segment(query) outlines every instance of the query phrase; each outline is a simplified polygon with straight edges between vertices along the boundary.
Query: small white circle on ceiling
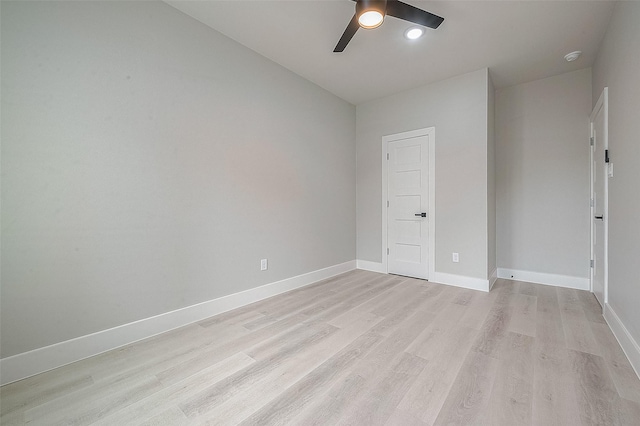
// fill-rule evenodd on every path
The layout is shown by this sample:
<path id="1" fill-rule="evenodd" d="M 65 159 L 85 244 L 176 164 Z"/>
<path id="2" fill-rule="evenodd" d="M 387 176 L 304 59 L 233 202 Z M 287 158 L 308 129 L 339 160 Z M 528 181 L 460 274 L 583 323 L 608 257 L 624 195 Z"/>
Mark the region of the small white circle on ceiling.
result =
<path id="1" fill-rule="evenodd" d="M 404 34 L 406 38 L 410 40 L 414 40 L 419 38 L 424 34 L 424 30 L 422 28 L 418 27 L 413 27 L 406 30 Z"/>
<path id="2" fill-rule="evenodd" d="M 573 51 L 575 52 L 568 53 L 568 54 L 564 56 L 565 60 L 569 62 L 575 61 L 582 53 L 581 51 Z"/>

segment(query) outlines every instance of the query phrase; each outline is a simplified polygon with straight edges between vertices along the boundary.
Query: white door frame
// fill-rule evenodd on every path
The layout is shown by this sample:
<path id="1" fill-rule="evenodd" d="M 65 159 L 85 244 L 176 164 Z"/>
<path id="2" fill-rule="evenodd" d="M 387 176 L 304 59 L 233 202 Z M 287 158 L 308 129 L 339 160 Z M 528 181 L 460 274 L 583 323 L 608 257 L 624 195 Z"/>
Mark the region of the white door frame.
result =
<path id="1" fill-rule="evenodd" d="M 382 257 L 382 268 L 383 272 L 388 273 L 388 259 L 387 255 L 388 241 L 388 216 L 387 212 L 388 190 L 388 165 L 387 158 L 389 142 L 423 136 L 428 136 L 429 166 L 428 178 L 429 198 L 429 204 L 427 213 L 429 220 L 429 263 L 428 279 L 433 279 L 435 272 L 435 210 L 435 127 L 430 127 L 421 129 L 389 135 L 382 137 L 382 198 L 381 202 L 382 214 L 382 245 L 381 249 Z"/>
<path id="2" fill-rule="evenodd" d="M 604 189 L 603 221 L 604 231 L 604 253 L 603 266 L 604 270 L 603 287 L 604 285 L 603 294 L 604 304 L 608 304 L 608 223 L 609 219 L 608 208 L 608 173 L 605 173 L 605 178 L 603 183 Z M 590 137 L 593 137 L 594 122 L 598 113 L 602 110 L 604 115 L 601 141 L 596 141 L 603 144 L 605 150 L 608 150 L 608 87 L 605 87 L 598 100 L 590 116 Z M 590 229 L 591 259 L 594 260 L 594 225 L 595 207 L 591 201 L 590 216 Z M 590 199 L 594 201 L 594 187 L 593 183 L 595 170 L 594 169 L 593 147 L 590 144 Z M 594 269 L 590 267 L 590 291 L 593 292 L 594 274 Z"/>

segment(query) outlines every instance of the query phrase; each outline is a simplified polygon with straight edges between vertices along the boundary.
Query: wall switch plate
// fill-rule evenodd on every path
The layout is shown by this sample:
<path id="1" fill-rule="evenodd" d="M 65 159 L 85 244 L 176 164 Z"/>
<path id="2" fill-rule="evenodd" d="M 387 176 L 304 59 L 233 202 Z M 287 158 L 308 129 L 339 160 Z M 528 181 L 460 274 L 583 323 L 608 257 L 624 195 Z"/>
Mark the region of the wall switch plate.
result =
<path id="1" fill-rule="evenodd" d="M 268 263 L 267 259 L 261 259 L 260 266 L 260 270 L 263 271 L 264 271 L 268 269 Z"/>
<path id="2" fill-rule="evenodd" d="M 454 252 L 452 255 L 452 260 L 454 263 L 458 263 L 459 261 L 459 253 Z"/>

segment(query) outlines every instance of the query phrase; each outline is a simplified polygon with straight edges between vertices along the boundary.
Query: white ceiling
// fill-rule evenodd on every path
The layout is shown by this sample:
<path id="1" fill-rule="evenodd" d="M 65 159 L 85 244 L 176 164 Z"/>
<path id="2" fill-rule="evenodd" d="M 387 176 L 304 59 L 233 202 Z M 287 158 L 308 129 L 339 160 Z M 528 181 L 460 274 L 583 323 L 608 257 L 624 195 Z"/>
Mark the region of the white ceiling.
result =
<path id="1" fill-rule="evenodd" d="M 210 0 L 189 1 L 165 0 L 172 6 L 351 103 L 356 104 L 483 68 L 489 68 L 496 88 L 509 86 L 591 66 L 609 20 L 615 1 L 528 1 L 426 1 L 408 0 L 404 1 L 446 18 L 437 30 L 427 29 L 426 35 L 413 43 L 403 38 L 403 33 L 412 24 L 388 16 L 382 26 L 374 30 L 359 30 L 342 54 L 332 52 L 354 12 L 355 2 L 348 0 L 234 0 L 230 1 Z M 566 62 L 562 57 L 573 50 L 583 50 L 583 55 L 573 63 Z"/>

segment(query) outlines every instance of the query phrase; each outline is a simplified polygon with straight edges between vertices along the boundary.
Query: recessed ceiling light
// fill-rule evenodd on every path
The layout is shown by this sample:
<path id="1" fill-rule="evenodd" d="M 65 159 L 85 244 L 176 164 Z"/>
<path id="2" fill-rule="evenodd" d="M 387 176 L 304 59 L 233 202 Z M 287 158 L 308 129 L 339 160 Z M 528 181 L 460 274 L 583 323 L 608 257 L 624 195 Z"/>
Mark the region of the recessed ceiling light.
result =
<path id="1" fill-rule="evenodd" d="M 566 55 L 564 57 L 566 61 L 570 62 L 574 61 L 579 58 L 579 56 L 583 53 L 580 51 L 575 51 L 570 53 L 569 53 Z"/>
<path id="2" fill-rule="evenodd" d="M 414 40 L 419 38 L 424 34 L 424 30 L 422 28 L 418 27 L 413 27 L 406 30 L 404 34 L 406 38 L 410 40 Z"/>

